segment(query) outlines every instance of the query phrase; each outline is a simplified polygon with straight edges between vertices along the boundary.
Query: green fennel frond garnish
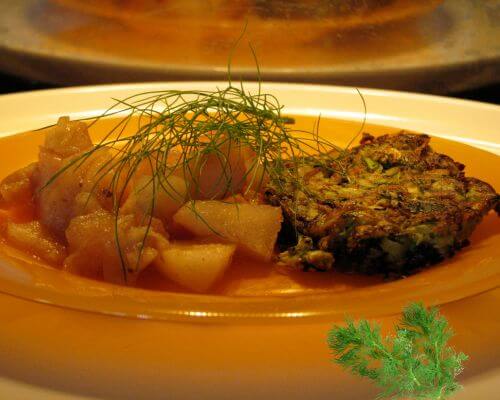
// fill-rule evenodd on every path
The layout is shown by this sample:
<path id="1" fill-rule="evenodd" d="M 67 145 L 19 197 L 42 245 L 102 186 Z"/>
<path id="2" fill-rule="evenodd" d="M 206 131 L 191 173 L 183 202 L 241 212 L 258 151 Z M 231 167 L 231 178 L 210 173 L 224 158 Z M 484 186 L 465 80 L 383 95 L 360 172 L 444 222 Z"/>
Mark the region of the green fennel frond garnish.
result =
<path id="1" fill-rule="evenodd" d="M 447 343 L 453 334 L 446 319 L 440 315 L 435 307 L 427 309 L 420 303 L 413 303 L 406 308 L 393 336 L 382 336 L 379 326 L 364 320 L 357 322 L 348 319 L 345 327 L 335 326 L 328 334 L 328 344 L 334 356 L 334 362 L 351 371 L 353 374 L 371 379 L 382 390 L 378 398 L 402 399 L 402 398 L 434 400 L 445 399 L 462 387 L 455 380 L 463 369 L 462 364 L 468 357 L 462 353 L 457 353 Z"/>
<path id="2" fill-rule="evenodd" d="M 119 117 L 118 121 L 93 148 L 80 154 L 67 163 L 46 182 L 45 187 L 49 185 L 65 172 L 81 166 L 102 148 L 112 152 L 112 157 L 101 166 L 95 177 L 94 189 L 105 179 L 109 180 L 108 191 L 111 195 L 113 206 L 111 211 L 115 217 L 116 233 L 120 209 L 126 198 L 126 191 L 139 171 L 145 168 L 149 170 L 153 191 L 162 191 L 169 196 L 183 196 L 185 204 L 194 204 L 201 184 L 200 172 L 210 157 L 215 157 L 221 165 L 221 174 L 214 186 L 216 190 L 212 197 L 230 197 L 239 194 L 233 192 L 231 151 L 248 151 L 253 155 L 241 180 L 247 182 L 243 195 L 250 190 L 260 191 L 266 179 L 285 191 L 290 188 L 281 187 L 283 179 L 296 185 L 301 184 L 296 173 L 312 154 L 327 154 L 339 148 L 314 132 L 296 129 L 289 123 L 289 118 L 282 114 L 283 107 L 274 95 L 263 92 L 260 83 L 256 92 L 247 91 L 241 82 L 238 86 L 230 82 L 227 87 L 210 90 L 164 90 L 141 93 L 122 99 L 116 99 L 114 105 L 89 125 L 107 117 Z M 189 186 L 185 194 L 177 193 L 170 183 L 170 178 L 175 175 L 183 176 Z M 116 241 L 122 260 L 124 279 L 128 269 L 122 255 L 118 235 Z M 155 192 L 150 207 L 147 236 L 155 204 Z"/>

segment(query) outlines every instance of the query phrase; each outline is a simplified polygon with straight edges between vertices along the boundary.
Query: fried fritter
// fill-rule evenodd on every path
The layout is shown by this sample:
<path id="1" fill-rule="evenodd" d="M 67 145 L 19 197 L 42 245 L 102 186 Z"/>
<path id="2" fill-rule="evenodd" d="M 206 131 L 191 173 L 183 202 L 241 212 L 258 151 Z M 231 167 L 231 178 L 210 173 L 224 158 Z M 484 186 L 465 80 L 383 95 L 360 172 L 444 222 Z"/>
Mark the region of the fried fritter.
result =
<path id="1" fill-rule="evenodd" d="M 359 146 L 335 155 L 326 163 L 316 163 L 306 160 L 296 173 L 297 179 L 288 178 L 269 184 L 265 191 L 267 201 L 282 208 L 286 221 L 281 237 L 286 250 L 279 255 L 280 262 L 295 268 L 322 270 L 332 269 L 369 274 L 383 274 L 396 277 L 411 274 L 422 267 L 433 264 L 453 255 L 456 251 L 467 245 L 469 236 L 485 214 L 495 208 L 499 211 L 499 196 L 490 185 L 477 179 L 464 176 L 464 165 L 432 150 L 429 144 L 430 136 L 402 132 L 375 138 L 365 133 Z"/>

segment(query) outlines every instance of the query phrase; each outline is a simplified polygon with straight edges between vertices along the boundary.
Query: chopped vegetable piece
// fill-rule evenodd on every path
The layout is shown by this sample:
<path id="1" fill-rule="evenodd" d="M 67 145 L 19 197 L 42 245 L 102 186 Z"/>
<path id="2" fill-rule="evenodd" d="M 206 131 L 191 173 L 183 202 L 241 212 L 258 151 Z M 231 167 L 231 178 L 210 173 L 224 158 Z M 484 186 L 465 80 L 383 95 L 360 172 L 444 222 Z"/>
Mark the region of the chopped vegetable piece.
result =
<path id="1" fill-rule="evenodd" d="M 33 183 L 34 175 L 37 169 L 38 163 L 33 163 L 16 171 L 5 178 L 4 178 L 0 184 L 0 195 L 1 197 L 7 205 L 12 205 L 21 202 L 27 202 L 32 200 L 33 192 Z"/>
<path id="2" fill-rule="evenodd" d="M 64 262 L 65 270 L 84 276 L 103 279 L 109 282 L 133 284 L 139 273 L 153 262 L 161 251 L 168 247 L 168 240 L 160 222 L 153 219 L 150 226 L 140 218 L 133 215 L 119 216 L 117 222 L 111 213 L 102 210 L 73 218 L 66 232 L 67 240 L 69 244 L 69 255 Z M 127 272 L 126 279 L 121 266 L 125 265 Z M 118 249 L 117 240 L 120 245 Z"/>
<path id="3" fill-rule="evenodd" d="M 197 292 L 206 292 L 222 276 L 230 264 L 236 248 L 235 244 L 230 244 L 208 243 L 209 244 L 173 244 L 163 251 L 159 260 L 156 264 L 162 273 L 168 278 L 182 286 Z"/>
<path id="4" fill-rule="evenodd" d="M 18 247 L 44 260 L 59 266 L 66 256 L 66 251 L 65 247 L 56 241 L 41 225 L 37 220 L 29 223 L 19 224 L 7 222 L 6 235 L 8 240 Z"/>
<path id="5" fill-rule="evenodd" d="M 152 215 L 165 221 L 170 221 L 173 215 L 184 203 L 187 196 L 188 187 L 184 179 L 175 175 L 171 175 L 160 182 L 158 179 L 148 175 L 142 175 L 134 184 L 133 190 L 123 207 L 122 211 L 140 212 L 146 215 Z"/>
<path id="6" fill-rule="evenodd" d="M 237 244 L 239 248 L 255 258 L 268 261 L 272 256 L 278 233 L 281 227 L 282 217 L 280 208 L 267 205 L 245 204 L 235 204 L 219 201 L 196 201 L 185 204 L 174 216 L 174 221 L 197 236 L 205 237 L 210 236 L 217 237 Z"/>

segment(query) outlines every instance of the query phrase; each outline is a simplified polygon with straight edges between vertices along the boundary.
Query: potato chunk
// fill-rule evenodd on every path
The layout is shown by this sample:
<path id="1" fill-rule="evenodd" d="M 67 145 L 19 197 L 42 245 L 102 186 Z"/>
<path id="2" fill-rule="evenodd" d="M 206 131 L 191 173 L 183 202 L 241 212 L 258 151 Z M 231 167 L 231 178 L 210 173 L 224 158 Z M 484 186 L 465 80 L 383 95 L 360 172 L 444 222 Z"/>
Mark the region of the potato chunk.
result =
<path id="1" fill-rule="evenodd" d="M 61 265 L 66 255 L 65 247 L 59 243 L 46 232 L 38 221 L 28 222 L 30 223 L 18 224 L 7 221 L 6 236 L 9 242 L 15 246 L 23 250 L 33 254 L 50 263 L 56 265 Z"/>
<path id="2" fill-rule="evenodd" d="M 95 149 L 81 162 L 77 161 L 74 165 L 70 164 L 83 152 L 92 150 L 92 144 L 85 124 L 81 122 L 71 122 L 66 118 L 61 118 L 56 126 L 47 133 L 44 145 L 40 147 L 37 175 L 37 186 L 38 190 L 35 200 L 38 216 L 41 221 L 53 234 L 62 239 L 71 218 L 75 216 L 75 198 L 82 192 L 91 192 L 103 208 L 110 208 L 112 201 L 112 193 L 109 189 L 109 177 L 105 174 L 110 171 L 108 166 L 112 156 L 108 148 Z M 63 168 L 67 168 L 54 179 L 55 174 Z"/>
<path id="3" fill-rule="evenodd" d="M 210 243 L 208 244 L 173 244 L 167 249 L 162 251 L 160 260 L 157 265 L 161 272 L 168 278 L 182 286 L 197 292 L 205 292 L 222 276 L 227 268 L 230 264 L 236 247 L 234 244 L 220 244 Z"/>
<path id="4" fill-rule="evenodd" d="M 271 259 L 278 233 L 281 227 L 282 218 L 281 209 L 267 205 L 243 204 L 232 204 L 214 200 L 210 201 L 195 201 L 186 204 L 175 214 L 173 220 L 179 225 L 198 236 L 215 236 L 237 244 L 239 248 L 256 258 L 267 261 Z"/>
<path id="5" fill-rule="evenodd" d="M 79 153 L 92 147 L 92 142 L 88 133 L 86 123 L 79 121 L 70 121 L 69 117 L 60 117 L 57 124 L 48 131 L 45 140 L 44 147 L 45 149 L 62 158 L 66 158 Z"/>
<path id="6" fill-rule="evenodd" d="M 245 158 L 248 152 L 246 148 L 238 144 L 231 141 L 227 137 L 222 137 L 218 146 L 218 151 L 216 152 L 211 149 L 207 152 L 201 151 L 198 159 L 192 160 L 190 168 L 192 174 L 188 174 L 192 182 L 193 192 L 194 198 L 201 199 L 221 199 L 229 195 L 240 192 L 245 182 L 246 169 L 245 162 Z"/>
<path id="7" fill-rule="evenodd" d="M 82 164 L 70 167 L 47 186 L 43 187 L 56 171 L 71 161 L 71 159 L 63 160 L 59 166 L 55 171 L 47 173 L 52 167 L 46 165 L 53 161 L 51 154 L 44 154 L 42 149 L 40 155 L 40 169 L 43 177 L 40 181 L 40 190 L 36 197 L 37 212 L 42 223 L 50 229 L 50 231 L 59 237 L 63 237 L 64 232 L 68 225 L 71 218 L 75 216 L 75 198 L 82 192 L 93 192 L 100 203 L 104 205 L 111 200 L 107 190 L 104 184 L 95 185 L 98 178 L 97 172 L 102 165 L 109 160 L 110 154 L 104 149 L 95 152 Z"/>
<path id="8" fill-rule="evenodd" d="M 160 181 L 158 179 L 148 175 L 138 177 L 133 186 L 133 190 L 122 208 L 123 212 L 137 212 L 147 215 L 151 215 L 164 221 L 170 221 L 175 212 L 183 205 L 187 197 L 188 188 L 185 180 L 178 176 L 172 175 Z"/>
<path id="9" fill-rule="evenodd" d="M 133 215 L 120 216 L 117 222 L 112 214 L 102 210 L 91 213 L 76 217 L 72 219 L 66 232 L 66 236 L 69 244 L 69 255 L 64 262 L 65 270 L 84 276 L 99 279 L 103 279 L 108 282 L 133 284 L 139 273 L 156 259 L 158 253 L 168 247 L 168 241 L 160 221 L 153 220 L 150 227 L 147 226 L 147 221 L 143 221 Z M 125 281 L 122 265 L 127 269 L 127 281 Z M 116 223 L 119 231 L 115 234 Z M 117 237 L 119 240 L 120 248 L 117 244 Z"/>
<path id="10" fill-rule="evenodd" d="M 0 195 L 7 205 L 11 205 L 22 202 L 24 203 L 32 200 L 33 192 L 33 183 L 34 175 L 37 169 L 38 165 L 37 163 L 33 163 L 14 172 L 2 180 L 0 184 Z"/>

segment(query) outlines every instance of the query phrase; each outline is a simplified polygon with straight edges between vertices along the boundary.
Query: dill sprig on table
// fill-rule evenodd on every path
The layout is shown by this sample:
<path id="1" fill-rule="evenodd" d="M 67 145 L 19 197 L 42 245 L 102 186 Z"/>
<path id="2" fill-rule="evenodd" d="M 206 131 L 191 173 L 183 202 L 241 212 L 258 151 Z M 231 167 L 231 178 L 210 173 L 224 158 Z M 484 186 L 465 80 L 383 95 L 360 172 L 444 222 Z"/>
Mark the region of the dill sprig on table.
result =
<path id="1" fill-rule="evenodd" d="M 348 319 L 346 327 L 335 326 L 328 334 L 328 344 L 334 356 L 334 362 L 349 370 L 356 375 L 370 379 L 382 389 L 378 398 L 402 399 L 401 398 L 438 400 L 446 398 L 461 388 L 455 379 L 463 370 L 462 364 L 468 357 L 462 353 L 456 353 L 447 343 L 453 334 L 446 319 L 440 315 L 435 307 L 427 310 L 422 304 L 414 303 L 405 308 L 401 319 L 396 328 L 395 336 L 382 336 L 378 325 L 362 320 L 356 323 Z"/>

